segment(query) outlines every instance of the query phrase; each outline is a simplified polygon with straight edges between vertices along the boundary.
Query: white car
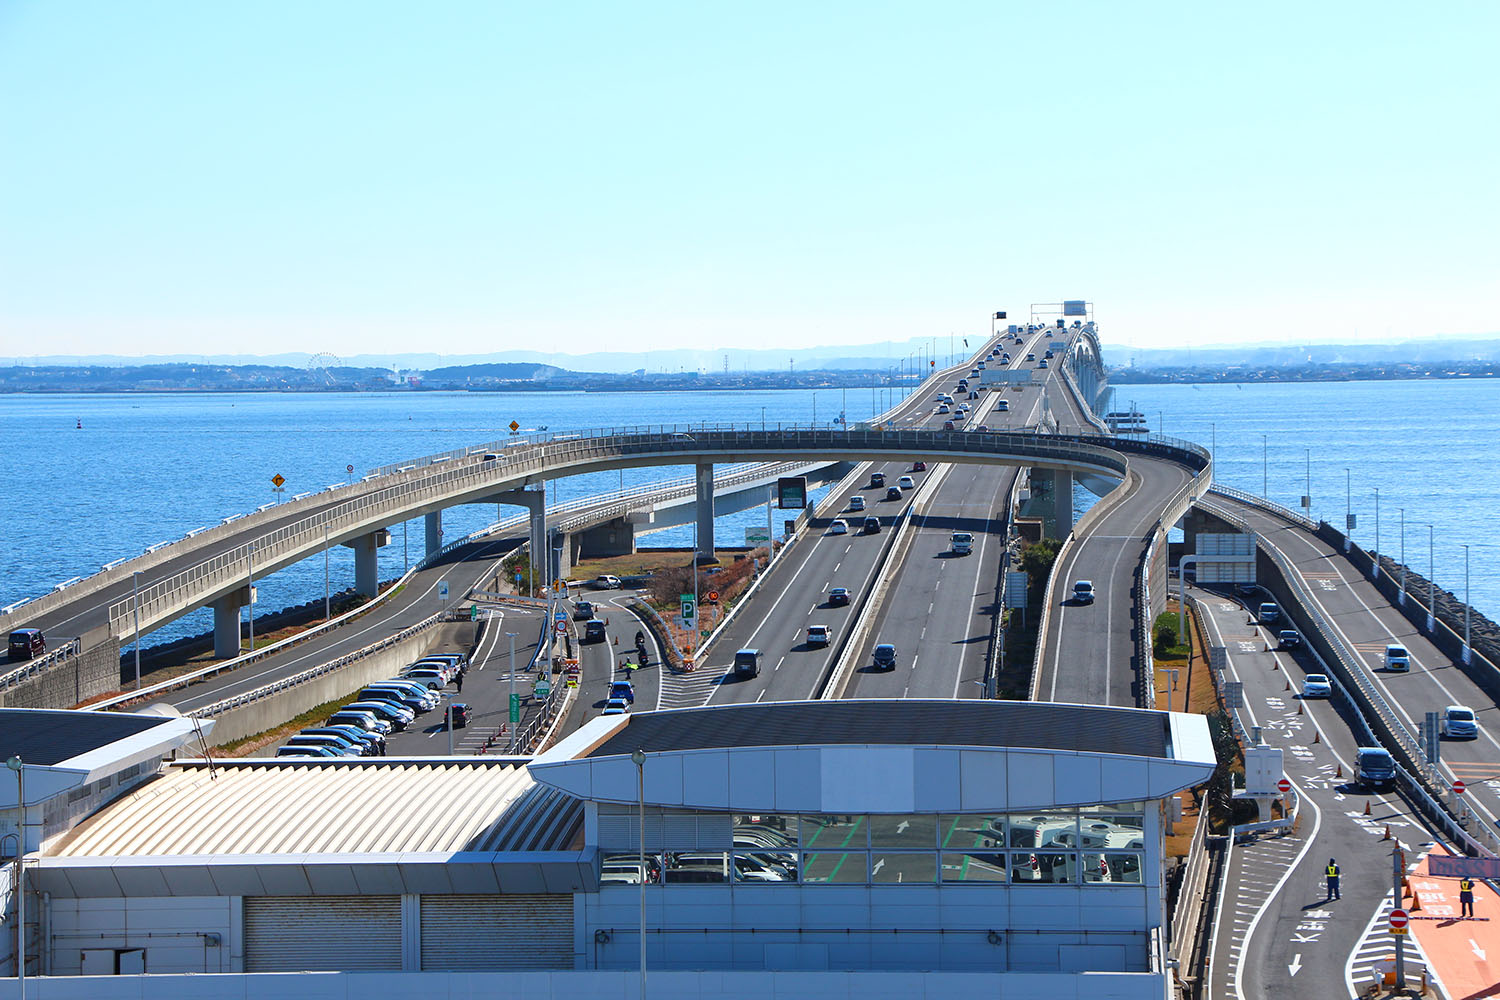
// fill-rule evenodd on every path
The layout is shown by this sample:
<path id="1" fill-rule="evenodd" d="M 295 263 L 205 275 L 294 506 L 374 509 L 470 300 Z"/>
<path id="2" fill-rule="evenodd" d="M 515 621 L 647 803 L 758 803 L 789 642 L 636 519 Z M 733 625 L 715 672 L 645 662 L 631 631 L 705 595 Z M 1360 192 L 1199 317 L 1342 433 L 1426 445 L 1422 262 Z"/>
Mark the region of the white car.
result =
<path id="1" fill-rule="evenodd" d="M 597 589 L 619 589 L 621 585 L 620 579 L 613 575 L 605 574 L 597 577 L 593 582 L 593 586 Z"/>
<path id="2" fill-rule="evenodd" d="M 1478 725 L 1476 715 L 1472 709 L 1461 705 L 1451 705 L 1445 708 L 1440 726 L 1441 735 L 1448 738 L 1478 738 Z"/>
<path id="3" fill-rule="evenodd" d="M 899 477 L 898 482 L 899 487 L 904 490 L 909 489 L 913 489 L 915 485 L 913 478 L 909 475 L 903 475 Z"/>
<path id="4" fill-rule="evenodd" d="M 1312 673 L 1305 676 L 1302 692 L 1302 698 L 1329 698 L 1332 694 L 1332 686 L 1328 677 L 1320 673 Z"/>
<path id="5" fill-rule="evenodd" d="M 807 631 L 807 645 L 812 646 L 828 646 L 831 640 L 831 628 L 826 625 L 809 625 Z"/>
<path id="6" fill-rule="evenodd" d="M 851 511 L 862 511 L 866 509 L 866 502 L 864 496 L 856 494 L 850 497 L 848 506 Z"/>
<path id="7" fill-rule="evenodd" d="M 624 698 L 612 698 L 607 701 L 601 715 L 607 715 L 629 714 L 629 704 Z"/>
<path id="8" fill-rule="evenodd" d="M 848 525 L 846 521 L 842 519 L 834 519 L 829 526 L 828 533 L 831 535 L 843 535 L 848 533 Z"/>

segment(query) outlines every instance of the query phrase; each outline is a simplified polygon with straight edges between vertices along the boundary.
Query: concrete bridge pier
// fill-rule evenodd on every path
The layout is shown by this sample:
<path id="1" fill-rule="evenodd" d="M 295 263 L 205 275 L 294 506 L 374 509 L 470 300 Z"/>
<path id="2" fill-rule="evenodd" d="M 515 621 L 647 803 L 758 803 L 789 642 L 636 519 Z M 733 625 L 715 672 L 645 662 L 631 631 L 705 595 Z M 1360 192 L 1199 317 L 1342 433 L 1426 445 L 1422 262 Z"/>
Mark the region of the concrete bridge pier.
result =
<path id="1" fill-rule="evenodd" d="M 696 559 L 700 562 L 707 561 L 712 562 L 715 556 L 714 531 L 715 514 L 714 510 L 713 465 L 709 463 L 701 463 L 696 466 L 696 508 L 695 512 L 696 526 Z"/>
<path id="2" fill-rule="evenodd" d="M 544 554 L 549 550 L 545 524 L 546 509 L 545 484 L 535 489 L 520 488 L 509 490 L 483 498 L 482 502 L 526 507 L 529 516 L 528 544 L 534 566 L 551 569 L 551 561 Z"/>
<path id="3" fill-rule="evenodd" d="M 231 659 L 239 655 L 241 648 L 241 626 L 240 609 L 250 602 L 250 587 L 246 585 L 212 602 L 211 606 L 214 612 L 214 654 L 216 659 Z"/>
<path id="4" fill-rule="evenodd" d="M 425 538 L 425 556 L 430 558 L 442 548 L 443 544 L 442 511 L 440 510 L 426 514 L 424 518 Z"/>
<path id="5" fill-rule="evenodd" d="M 1032 468 L 1030 472 L 1031 498 L 1024 510 L 1024 515 L 1042 518 L 1042 536 L 1057 539 L 1065 538 L 1073 529 L 1073 518 L 1074 482 L 1072 473 L 1059 470 Z"/>
<path id="6" fill-rule="evenodd" d="M 355 551 L 355 578 L 356 590 L 360 595 L 371 598 L 378 595 L 379 574 L 378 565 L 378 549 L 388 544 L 391 536 L 387 529 L 379 529 L 369 534 L 358 537 L 344 544 Z"/>

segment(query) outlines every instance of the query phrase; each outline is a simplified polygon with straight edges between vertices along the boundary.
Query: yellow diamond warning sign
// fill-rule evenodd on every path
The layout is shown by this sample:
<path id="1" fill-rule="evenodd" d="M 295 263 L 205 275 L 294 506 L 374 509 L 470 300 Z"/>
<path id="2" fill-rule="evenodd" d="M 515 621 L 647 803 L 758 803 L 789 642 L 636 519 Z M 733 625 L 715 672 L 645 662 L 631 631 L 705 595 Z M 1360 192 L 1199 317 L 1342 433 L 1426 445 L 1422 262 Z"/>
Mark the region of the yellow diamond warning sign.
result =
<path id="1" fill-rule="evenodd" d="M 275 487 L 279 487 L 283 486 L 286 480 L 278 473 L 272 477 L 271 481 Z"/>
<path id="2" fill-rule="evenodd" d="M 520 429 L 520 424 L 514 420 L 508 425 L 510 430 L 514 433 Z"/>

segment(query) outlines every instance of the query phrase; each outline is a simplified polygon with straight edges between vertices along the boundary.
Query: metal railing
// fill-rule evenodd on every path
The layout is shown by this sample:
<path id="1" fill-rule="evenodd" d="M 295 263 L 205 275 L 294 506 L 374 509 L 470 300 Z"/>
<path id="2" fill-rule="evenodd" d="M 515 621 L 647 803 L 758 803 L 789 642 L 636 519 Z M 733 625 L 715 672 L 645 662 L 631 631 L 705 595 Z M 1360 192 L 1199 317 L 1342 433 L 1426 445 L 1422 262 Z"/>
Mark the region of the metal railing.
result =
<path id="1" fill-rule="evenodd" d="M 1262 509 L 1309 531 L 1316 532 L 1318 524 L 1303 515 L 1281 505 L 1252 493 L 1219 483 L 1214 483 L 1210 492 L 1237 500 L 1244 504 Z"/>
<path id="2" fill-rule="evenodd" d="M 0 691 L 8 690 L 40 674 L 48 671 L 70 660 L 81 653 L 80 639 L 73 638 L 38 657 L 31 659 L 23 665 L 0 676 Z"/>
<path id="3" fill-rule="evenodd" d="M 1136 638 L 1142 670 L 1141 686 L 1139 697 L 1141 707 L 1154 710 L 1156 706 L 1155 676 L 1150 584 L 1150 569 L 1158 549 L 1158 543 L 1163 534 L 1159 529 L 1154 529 L 1139 569 L 1140 573 L 1137 583 L 1136 598 L 1139 618 Z"/>

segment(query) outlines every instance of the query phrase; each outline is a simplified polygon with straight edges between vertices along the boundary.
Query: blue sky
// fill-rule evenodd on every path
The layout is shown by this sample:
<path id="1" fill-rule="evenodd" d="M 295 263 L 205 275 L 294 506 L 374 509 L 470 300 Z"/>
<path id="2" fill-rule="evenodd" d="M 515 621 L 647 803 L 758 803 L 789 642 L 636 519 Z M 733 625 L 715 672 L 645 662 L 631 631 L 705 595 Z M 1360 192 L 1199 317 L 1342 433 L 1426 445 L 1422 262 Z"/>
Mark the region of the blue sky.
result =
<path id="1" fill-rule="evenodd" d="M 8 2 L 0 13 L 0 356 L 66 353 L 476 352 L 548 345 L 559 351 L 730 345 L 780 347 L 964 334 L 987 328 L 988 312 L 1075 297 L 1091 298 L 1107 340 L 1150 346 L 1277 340 L 1366 340 L 1497 331 L 1500 150 L 1493 45 L 1500 32 L 1500 4 L 1442 4 L 576 3 Z"/>

